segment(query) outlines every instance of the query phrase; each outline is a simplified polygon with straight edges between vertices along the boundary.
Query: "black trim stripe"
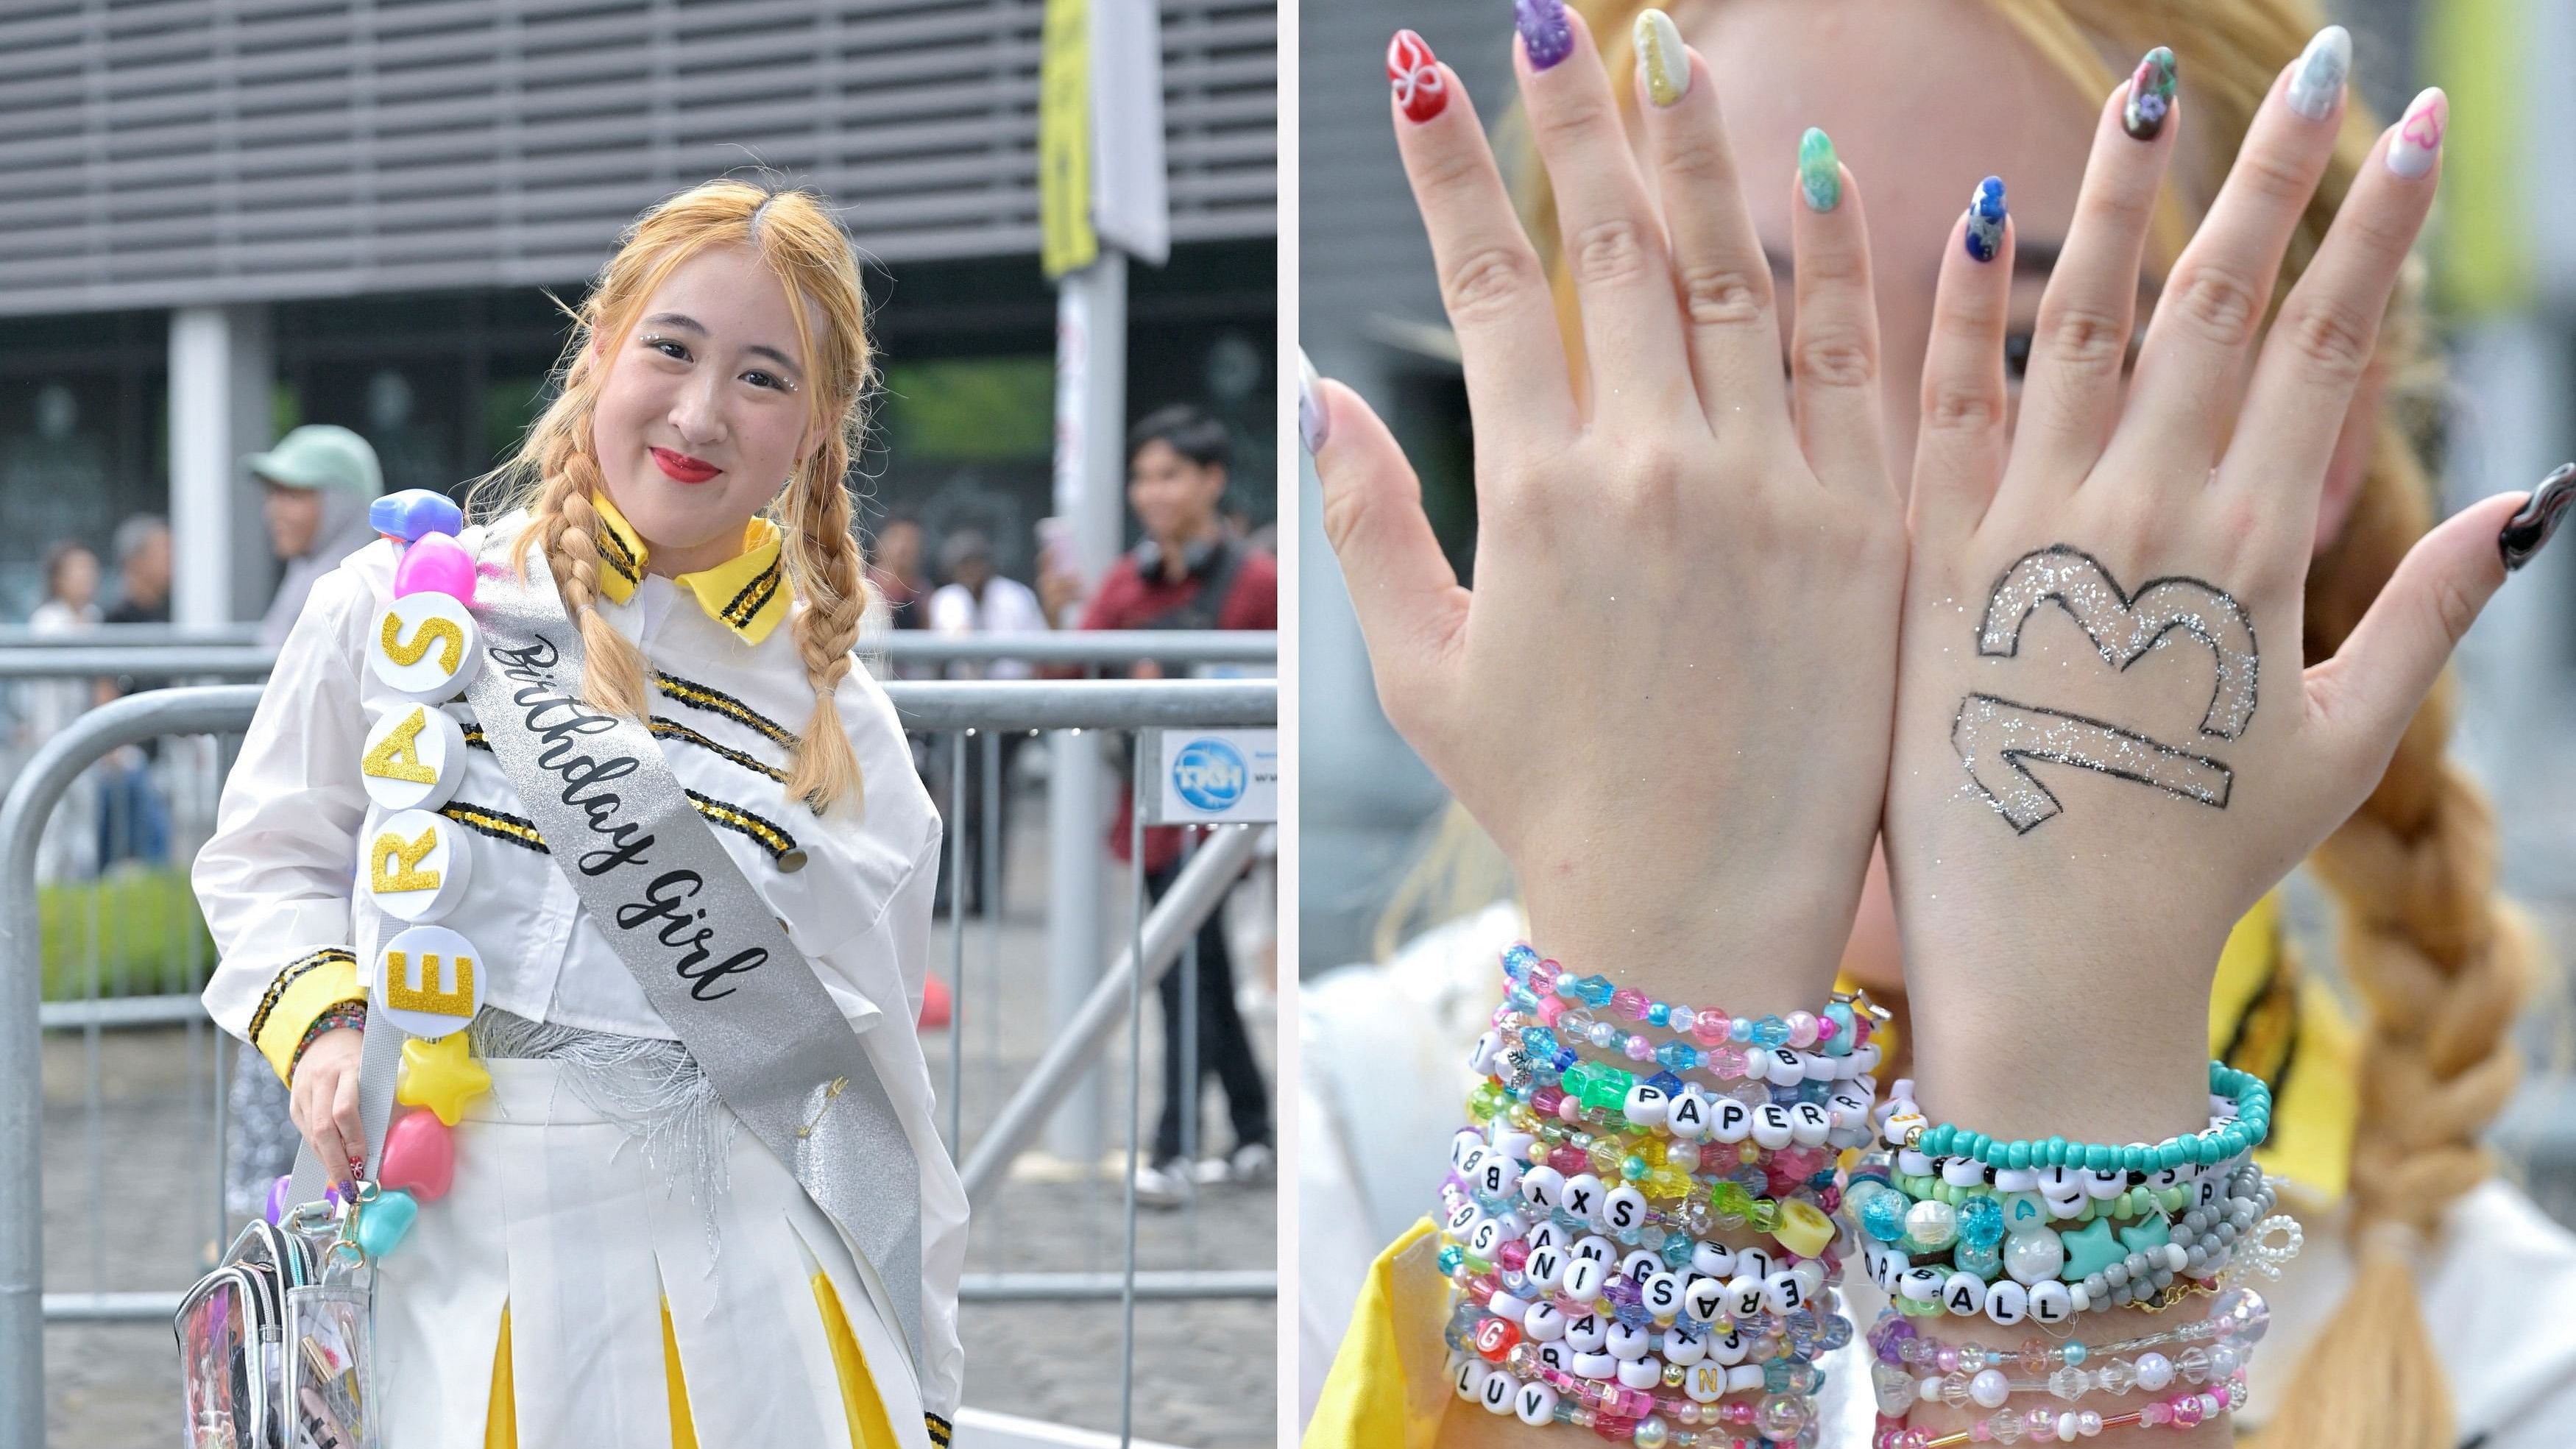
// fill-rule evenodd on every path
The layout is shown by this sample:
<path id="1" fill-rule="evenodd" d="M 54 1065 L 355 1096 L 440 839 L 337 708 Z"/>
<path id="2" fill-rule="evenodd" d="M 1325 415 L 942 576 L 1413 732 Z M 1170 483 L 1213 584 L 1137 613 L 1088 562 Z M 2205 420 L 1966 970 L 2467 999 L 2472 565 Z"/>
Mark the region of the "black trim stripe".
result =
<path id="1" fill-rule="evenodd" d="M 248 1032 L 250 1039 L 256 1042 L 276 1004 L 288 988 L 304 975 L 333 960 L 345 961 L 355 966 L 355 957 L 351 949 L 327 946 L 288 963 L 271 982 L 250 1021 Z"/>
<path id="2" fill-rule="evenodd" d="M 737 766 L 783 785 L 787 778 L 785 772 L 769 765 L 756 757 L 724 745 L 678 722 L 657 717 L 649 721 L 651 732 L 658 738 L 670 738 L 702 748 Z"/>
<path id="3" fill-rule="evenodd" d="M 615 571 L 630 584 L 640 583 L 642 575 L 640 562 L 628 548 L 612 526 L 603 518 L 596 534 L 600 556 Z"/>
<path id="4" fill-rule="evenodd" d="M 951 1442 L 953 1430 L 948 1420 L 925 1411 L 924 1416 L 928 1436 L 936 1449 L 947 1449 Z"/>
<path id="5" fill-rule="evenodd" d="M 775 743 L 792 748 L 796 741 L 795 734 L 731 695 L 699 683 L 667 674 L 656 674 L 656 685 L 660 692 L 686 706 L 717 714 L 757 731 Z"/>
<path id="6" fill-rule="evenodd" d="M 712 823 L 724 828 L 735 830 L 758 843 L 776 860 L 799 848 L 794 837 L 774 822 L 743 807 L 720 801 L 695 790 L 685 790 L 686 794 L 698 811 Z"/>
<path id="7" fill-rule="evenodd" d="M 469 748 L 481 749 L 490 752 L 491 748 L 480 724 L 465 724 L 462 729 L 464 741 Z"/>
<path id="8" fill-rule="evenodd" d="M 768 565 L 745 584 L 720 612 L 722 621 L 737 629 L 747 628 L 750 622 L 775 595 L 781 579 L 781 562 L 774 557 Z"/>
<path id="9" fill-rule="evenodd" d="M 467 802 L 453 801 L 436 812 L 483 835 L 508 842 L 539 853 L 550 853 L 549 848 L 532 821 L 499 810 Z"/>

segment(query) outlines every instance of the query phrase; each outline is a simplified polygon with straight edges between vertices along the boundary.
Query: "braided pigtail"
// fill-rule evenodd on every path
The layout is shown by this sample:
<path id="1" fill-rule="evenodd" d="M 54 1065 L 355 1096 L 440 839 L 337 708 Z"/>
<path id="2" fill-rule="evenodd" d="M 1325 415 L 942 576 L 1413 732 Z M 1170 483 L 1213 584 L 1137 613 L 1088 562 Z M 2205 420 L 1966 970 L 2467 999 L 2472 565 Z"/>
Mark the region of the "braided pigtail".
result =
<path id="1" fill-rule="evenodd" d="M 814 708 L 792 751 L 787 791 L 821 814 L 847 794 L 854 807 L 863 803 L 863 779 L 836 704 L 837 687 L 850 668 L 867 600 L 863 554 L 852 532 L 852 509 L 843 481 L 849 452 L 843 435 L 835 431 L 819 447 L 789 492 L 782 550 L 796 594 L 803 605 L 790 624 L 814 694 Z"/>

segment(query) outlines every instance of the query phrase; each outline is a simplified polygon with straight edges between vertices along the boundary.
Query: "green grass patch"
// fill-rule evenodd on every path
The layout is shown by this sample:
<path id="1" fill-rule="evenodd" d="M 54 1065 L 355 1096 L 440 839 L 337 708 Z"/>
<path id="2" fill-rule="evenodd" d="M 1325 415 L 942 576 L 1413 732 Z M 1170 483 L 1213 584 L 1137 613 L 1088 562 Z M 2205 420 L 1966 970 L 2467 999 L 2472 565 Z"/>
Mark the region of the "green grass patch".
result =
<path id="1" fill-rule="evenodd" d="M 152 995 L 199 991 L 217 959 L 186 874 L 175 866 L 144 870 L 122 869 L 96 881 L 54 883 L 38 887 L 44 1000 L 80 1000 L 89 996 L 93 967 L 100 997 Z"/>

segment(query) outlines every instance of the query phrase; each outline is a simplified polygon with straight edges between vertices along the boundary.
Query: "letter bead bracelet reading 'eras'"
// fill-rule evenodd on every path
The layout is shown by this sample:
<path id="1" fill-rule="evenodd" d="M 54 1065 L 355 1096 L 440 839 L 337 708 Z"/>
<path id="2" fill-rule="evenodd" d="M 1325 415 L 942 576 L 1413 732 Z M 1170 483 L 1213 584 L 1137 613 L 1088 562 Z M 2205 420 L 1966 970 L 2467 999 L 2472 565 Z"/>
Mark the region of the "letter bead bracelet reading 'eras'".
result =
<path id="1" fill-rule="evenodd" d="M 2211 1129 L 2158 1144 L 2007 1143 L 1923 1118 L 1909 1080 L 1875 1106 L 1882 1012 L 1860 995 L 1837 996 L 1818 1012 L 1754 1018 L 1659 1001 L 1514 946 L 1502 955 L 1506 994 L 1470 1057 L 1477 1085 L 1440 1191 L 1440 1268 L 1456 1292 L 1445 1331 L 1458 1396 L 1532 1425 L 1569 1424 L 1650 1449 L 1814 1449 L 1824 1356 L 1853 1339 L 1836 1284 L 1845 1260 L 1859 1257 L 1892 1303 L 1870 1335 L 1872 1388 L 1882 1416 L 1873 1449 L 2070 1440 L 2129 1425 L 2191 1426 L 2242 1404 L 2244 1366 L 2269 1317 L 2261 1297 L 2234 1276 L 2275 1273 L 2300 1242 L 2250 1155 L 2268 1130 L 2269 1092 L 2259 1080 L 2213 1063 Z M 2212 1314 L 2152 1335 L 2097 1346 L 2033 1337 L 2013 1351 L 1918 1338 L 1914 1318 L 1978 1315 L 2065 1336 L 2079 1314 L 2126 1304 L 2160 1312 L 2198 1293 L 2218 1293 Z M 1940 1439 L 1904 1423 L 1918 1403 L 1997 1411 Z M 2161 1393 L 2133 1409 L 2083 1400 Z"/>

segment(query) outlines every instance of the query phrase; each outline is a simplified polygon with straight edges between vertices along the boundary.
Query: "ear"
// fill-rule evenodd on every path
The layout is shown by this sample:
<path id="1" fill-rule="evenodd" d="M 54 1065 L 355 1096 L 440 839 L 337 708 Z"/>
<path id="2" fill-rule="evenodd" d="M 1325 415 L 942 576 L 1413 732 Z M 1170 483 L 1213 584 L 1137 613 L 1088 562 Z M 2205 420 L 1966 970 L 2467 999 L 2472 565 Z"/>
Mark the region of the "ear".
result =
<path id="1" fill-rule="evenodd" d="M 2328 466 L 2320 499 L 2312 554 L 2322 554 L 2338 539 L 2350 516 L 2368 472 L 2376 441 L 2386 377 L 2386 365 L 2374 360 L 2357 388 Z"/>

